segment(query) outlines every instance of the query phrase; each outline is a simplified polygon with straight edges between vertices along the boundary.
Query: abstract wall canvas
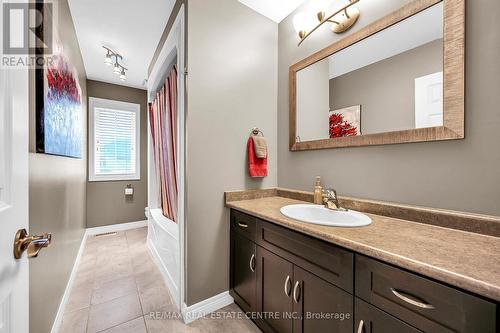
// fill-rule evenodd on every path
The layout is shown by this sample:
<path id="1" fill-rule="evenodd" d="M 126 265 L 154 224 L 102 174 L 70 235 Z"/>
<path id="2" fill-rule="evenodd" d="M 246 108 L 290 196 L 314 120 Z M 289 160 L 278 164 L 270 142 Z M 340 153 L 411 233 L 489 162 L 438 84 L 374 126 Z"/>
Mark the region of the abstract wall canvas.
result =
<path id="1" fill-rule="evenodd" d="M 78 158 L 82 158 L 83 122 L 83 114 L 81 97 L 82 95 L 75 69 L 61 51 L 53 56 L 53 62 L 44 68 L 36 70 L 36 86 L 37 94 L 36 98 L 37 126 L 36 124 L 37 135 L 36 144 L 37 152 L 42 153 Z"/>
<path id="2" fill-rule="evenodd" d="M 361 135 L 361 105 L 356 105 L 340 109 L 329 111 L 329 137 L 334 138 Z"/>

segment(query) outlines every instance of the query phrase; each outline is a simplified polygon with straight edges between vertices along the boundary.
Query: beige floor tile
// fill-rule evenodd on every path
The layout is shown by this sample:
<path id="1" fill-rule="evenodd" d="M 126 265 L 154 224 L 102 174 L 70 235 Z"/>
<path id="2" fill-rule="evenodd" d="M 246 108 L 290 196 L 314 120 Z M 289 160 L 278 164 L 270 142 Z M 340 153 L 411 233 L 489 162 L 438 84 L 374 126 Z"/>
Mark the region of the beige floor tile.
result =
<path id="1" fill-rule="evenodd" d="M 84 333 L 86 332 L 89 308 L 82 309 L 70 312 L 66 311 L 63 317 L 59 333 Z"/>
<path id="2" fill-rule="evenodd" d="M 124 296 L 108 302 L 92 306 L 90 310 L 87 333 L 93 333 L 98 332 L 121 324 L 132 320 L 142 316 L 142 313 L 139 298 L 137 292 L 126 296 Z"/>
<path id="3" fill-rule="evenodd" d="M 141 228 L 133 229 L 125 231 L 125 235 L 127 239 L 140 239 L 145 240 L 147 236 L 148 228 L 146 227 Z"/>
<path id="4" fill-rule="evenodd" d="M 139 317 L 139 318 L 133 320 L 106 330 L 101 332 L 102 333 L 147 333 L 146 327 L 145 325 L 145 321 L 143 317 Z"/>
<path id="5" fill-rule="evenodd" d="M 96 286 L 100 284 L 121 278 L 128 277 L 134 275 L 132 264 L 128 263 L 120 263 L 115 265 L 110 265 L 103 267 L 96 267 L 95 279 L 94 280 Z"/>
<path id="6" fill-rule="evenodd" d="M 165 285 L 163 283 L 163 278 L 159 271 L 153 271 L 149 270 L 144 272 L 136 274 L 135 275 L 138 290 L 140 291 L 144 291 L 150 288 L 158 287 L 159 288 Z"/>
<path id="7" fill-rule="evenodd" d="M 92 295 L 93 289 L 93 285 L 86 283 L 84 284 L 75 284 L 72 290 L 64 311 L 71 312 L 84 308 L 89 307 Z"/>
<path id="8" fill-rule="evenodd" d="M 95 267 L 94 270 L 78 271 L 75 277 L 75 279 L 73 283 L 73 289 L 78 289 L 78 287 L 82 286 L 86 286 L 86 285 L 90 287 L 93 286 L 95 278 Z"/>
<path id="9" fill-rule="evenodd" d="M 87 327 L 87 332 L 126 333 L 146 333 L 146 327 L 149 333 L 163 332 L 182 333 L 198 332 L 207 333 L 257 333 L 261 331 L 249 319 L 214 319 L 215 317 L 207 316 L 188 325 L 184 324 L 165 286 L 159 270 L 152 258 L 146 244 L 147 228 L 143 228 L 119 233 L 114 236 L 91 237 L 86 244 L 71 296 L 66 309 L 71 311 L 66 311 L 60 333 L 84 333 Z M 241 312 L 240 308 L 233 304 L 219 311 Z"/>
<path id="10" fill-rule="evenodd" d="M 132 263 L 134 270 L 134 274 L 138 274 L 146 272 L 159 272 L 159 269 L 151 258 L 148 253 L 139 256 L 133 257 L 132 258 Z"/>
<path id="11" fill-rule="evenodd" d="M 92 273 L 95 269 L 96 258 L 95 257 L 92 261 L 80 262 L 80 264 L 78 267 L 78 274 Z"/>
<path id="12" fill-rule="evenodd" d="M 257 333 L 261 332 L 260 330 L 251 320 L 247 319 L 242 311 L 235 303 L 217 311 L 216 313 L 207 315 L 207 316 L 192 323 L 196 327 L 207 333 L 229 332 L 248 333 Z"/>
<path id="13" fill-rule="evenodd" d="M 96 262 L 95 267 L 102 267 L 118 265 L 123 265 L 132 264 L 129 252 L 127 251 L 128 252 L 118 253 L 108 253 L 104 255 L 100 255 L 97 259 Z"/>
<path id="14" fill-rule="evenodd" d="M 173 311 L 177 311 L 176 305 L 174 303 L 166 287 L 162 286 L 154 287 L 139 292 L 139 295 L 144 315 L 148 315 L 150 312 L 162 310 Z"/>
<path id="15" fill-rule="evenodd" d="M 96 285 L 95 289 L 92 296 L 91 303 L 93 305 L 103 303 L 138 291 L 136 286 L 135 279 L 132 275 L 127 277 L 118 279 Z"/>
<path id="16" fill-rule="evenodd" d="M 155 319 L 145 315 L 145 320 L 147 328 L 148 333 L 171 333 L 169 332 L 176 333 L 200 333 L 204 331 L 201 328 L 197 327 L 192 324 L 187 325 L 180 319 Z M 233 333 L 239 333 L 238 331 Z"/>
<path id="17" fill-rule="evenodd" d="M 137 258 L 142 258 L 149 257 L 149 251 L 148 247 L 144 244 L 140 243 L 136 243 L 138 244 L 129 245 L 129 253 L 132 259 Z"/>

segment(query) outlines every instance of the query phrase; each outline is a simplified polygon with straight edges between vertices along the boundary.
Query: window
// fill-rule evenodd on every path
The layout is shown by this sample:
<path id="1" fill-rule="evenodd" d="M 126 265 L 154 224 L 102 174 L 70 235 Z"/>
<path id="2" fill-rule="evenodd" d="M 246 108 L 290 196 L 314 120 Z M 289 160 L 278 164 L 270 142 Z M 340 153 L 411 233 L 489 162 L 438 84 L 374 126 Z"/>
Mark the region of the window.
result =
<path id="1" fill-rule="evenodd" d="M 131 103 L 95 98 L 90 97 L 89 102 L 89 176 L 89 181 L 132 180 L 136 180 L 140 179 L 140 105 Z"/>

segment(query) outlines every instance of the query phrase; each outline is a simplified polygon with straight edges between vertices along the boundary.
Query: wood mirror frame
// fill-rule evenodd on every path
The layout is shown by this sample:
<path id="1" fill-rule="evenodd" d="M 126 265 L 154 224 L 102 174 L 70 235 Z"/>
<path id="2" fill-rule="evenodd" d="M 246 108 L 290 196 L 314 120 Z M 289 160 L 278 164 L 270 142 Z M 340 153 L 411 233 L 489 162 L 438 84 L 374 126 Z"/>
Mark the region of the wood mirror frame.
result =
<path id="1" fill-rule="evenodd" d="M 289 68 L 289 150 L 294 151 L 345 147 L 349 147 L 430 141 L 464 139 L 464 117 L 465 83 L 464 71 L 465 63 L 465 0 L 415 0 L 390 14 L 300 61 Z M 297 72 L 325 58 L 397 23 L 426 9 L 440 2 L 444 3 L 443 62 L 443 126 L 395 131 L 355 136 L 299 142 L 296 141 L 297 129 L 297 106 L 296 81 Z"/>

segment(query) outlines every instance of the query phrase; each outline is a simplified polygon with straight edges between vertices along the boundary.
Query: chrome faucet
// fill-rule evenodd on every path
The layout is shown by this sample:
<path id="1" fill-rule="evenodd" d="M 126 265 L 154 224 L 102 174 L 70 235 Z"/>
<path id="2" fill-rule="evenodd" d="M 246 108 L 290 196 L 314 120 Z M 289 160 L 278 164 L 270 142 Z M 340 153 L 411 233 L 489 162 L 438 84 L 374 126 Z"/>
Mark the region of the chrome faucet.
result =
<path id="1" fill-rule="evenodd" d="M 327 188 L 323 190 L 323 199 L 324 207 L 331 210 L 340 211 L 347 211 L 348 209 L 341 207 L 339 203 L 337 193 L 335 189 Z"/>

